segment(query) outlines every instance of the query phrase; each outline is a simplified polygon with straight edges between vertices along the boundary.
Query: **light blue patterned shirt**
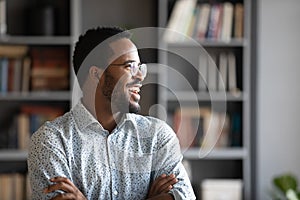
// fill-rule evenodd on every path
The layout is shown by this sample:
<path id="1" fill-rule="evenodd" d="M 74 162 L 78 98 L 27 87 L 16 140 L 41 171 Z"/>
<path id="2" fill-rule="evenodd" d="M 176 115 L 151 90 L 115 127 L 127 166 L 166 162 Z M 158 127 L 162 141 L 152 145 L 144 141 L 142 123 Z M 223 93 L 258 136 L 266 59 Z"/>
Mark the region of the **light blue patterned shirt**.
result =
<path id="1" fill-rule="evenodd" d="M 151 117 L 146 117 L 134 114 L 125 114 L 115 129 L 110 133 L 102 127 L 100 123 L 92 116 L 82 103 L 78 103 L 74 108 L 64 115 L 51 122 L 47 122 L 32 136 L 30 146 L 28 164 L 30 179 L 33 190 L 32 200 L 41 199 L 49 199 L 58 193 L 46 194 L 42 190 L 50 184 L 49 179 L 58 176 L 68 177 L 89 200 L 107 200 L 111 199 L 118 200 L 124 199 L 129 200 L 141 200 L 146 198 L 151 182 L 163 173 L 167 174 L 174 173 L 179 181 L 174 186 L 170 193 L 172 193 L 175 199 L 187 199 L 189 200 L 196 199 L 186 172 L 181 162 L 182 158 L 178 140 L 173 130 L 164 122 L 158 119 Z"/>

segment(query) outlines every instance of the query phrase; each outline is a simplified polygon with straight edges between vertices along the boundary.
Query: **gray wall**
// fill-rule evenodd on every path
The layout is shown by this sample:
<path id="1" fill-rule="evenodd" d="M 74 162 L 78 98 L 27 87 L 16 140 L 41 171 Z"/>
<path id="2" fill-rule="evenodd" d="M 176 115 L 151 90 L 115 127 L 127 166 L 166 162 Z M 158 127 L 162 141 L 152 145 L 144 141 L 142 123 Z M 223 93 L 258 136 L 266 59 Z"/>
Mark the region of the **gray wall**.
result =
<path id="1" fill-rule="evenodd" d="M 262 200 L 267 199 L 267 193 L 271 185 L 271 179 L 275 175 L 287 172 L 295 173 L 300 180 L 300 113 L 300 0 L 258 0 L 258 33 L 257 54 L 258 58 L 257 75 L 257 136 L 257 189 L 258 195 L 256 199 Z"/>

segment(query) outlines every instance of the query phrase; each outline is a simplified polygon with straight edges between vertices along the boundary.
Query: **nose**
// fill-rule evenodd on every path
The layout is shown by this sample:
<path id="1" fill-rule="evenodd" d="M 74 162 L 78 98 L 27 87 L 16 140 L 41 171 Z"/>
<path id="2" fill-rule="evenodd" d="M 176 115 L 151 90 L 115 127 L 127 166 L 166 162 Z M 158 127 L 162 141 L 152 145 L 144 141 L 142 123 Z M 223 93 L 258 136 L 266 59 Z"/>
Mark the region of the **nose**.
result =
<path id="1" fill-rule="evenodd" d="M 143 75 L 140 69 L 139 69 L 136 74 L 137 75 L 133 76 L 136 80 L 137 79 L 142 82 L 144 80 L 145 76 L 143 76 Z"/>

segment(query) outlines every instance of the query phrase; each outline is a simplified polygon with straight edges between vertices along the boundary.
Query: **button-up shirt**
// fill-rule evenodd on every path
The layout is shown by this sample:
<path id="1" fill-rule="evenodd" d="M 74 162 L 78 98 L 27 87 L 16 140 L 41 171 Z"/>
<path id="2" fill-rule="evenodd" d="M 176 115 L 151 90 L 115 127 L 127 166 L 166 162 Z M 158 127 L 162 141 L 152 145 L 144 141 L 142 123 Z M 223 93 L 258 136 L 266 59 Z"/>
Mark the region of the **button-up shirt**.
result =
<path id="1" fill-rule="evenodd" d="M 44 194 L 43 189 L 52 183 L 48 180 L 53 177 L 60 176 L 69 178 L 84 195 L 88 200 L 105 200 L 112 199 L 141 200 L 146 198 L 150 185 L 156 178 L 162 174 L 169 174 L 174 173 L 179 181 L 173 187 L 170 192 L 176 199 L 196 199 L 186 172 L 181 162 L 182 156 L 178 140 L 173 130 L 164 122 L 156 118 L 143 116 L 135 114 L 124 114 L 115 129 L 110 133 L 101 126 L 101 125 L 87 109 L 80 102 L 67 113 L 51 122 L 46 122 L 31 138 L 28 161 L 29 174 L 32 188 L 32 200 L 41 199 L 48 199 L 64 191 L 59 191 L 49 194 Z"/>

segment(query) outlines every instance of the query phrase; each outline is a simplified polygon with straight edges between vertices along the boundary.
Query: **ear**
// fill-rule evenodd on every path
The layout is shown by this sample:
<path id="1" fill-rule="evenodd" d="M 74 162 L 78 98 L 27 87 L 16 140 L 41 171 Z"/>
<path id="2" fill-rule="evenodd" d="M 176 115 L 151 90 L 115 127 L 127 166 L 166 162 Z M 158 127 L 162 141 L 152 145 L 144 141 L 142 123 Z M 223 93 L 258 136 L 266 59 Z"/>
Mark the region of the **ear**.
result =
<path id="1" fill-rule="evenodd" d="M 95 66 L 91 66 L 89 70 L 89 75 L 90 79 L 94 81 L 98 84 L 98 83 L 103 72 L 103 69 L 101 69 Z"/>

